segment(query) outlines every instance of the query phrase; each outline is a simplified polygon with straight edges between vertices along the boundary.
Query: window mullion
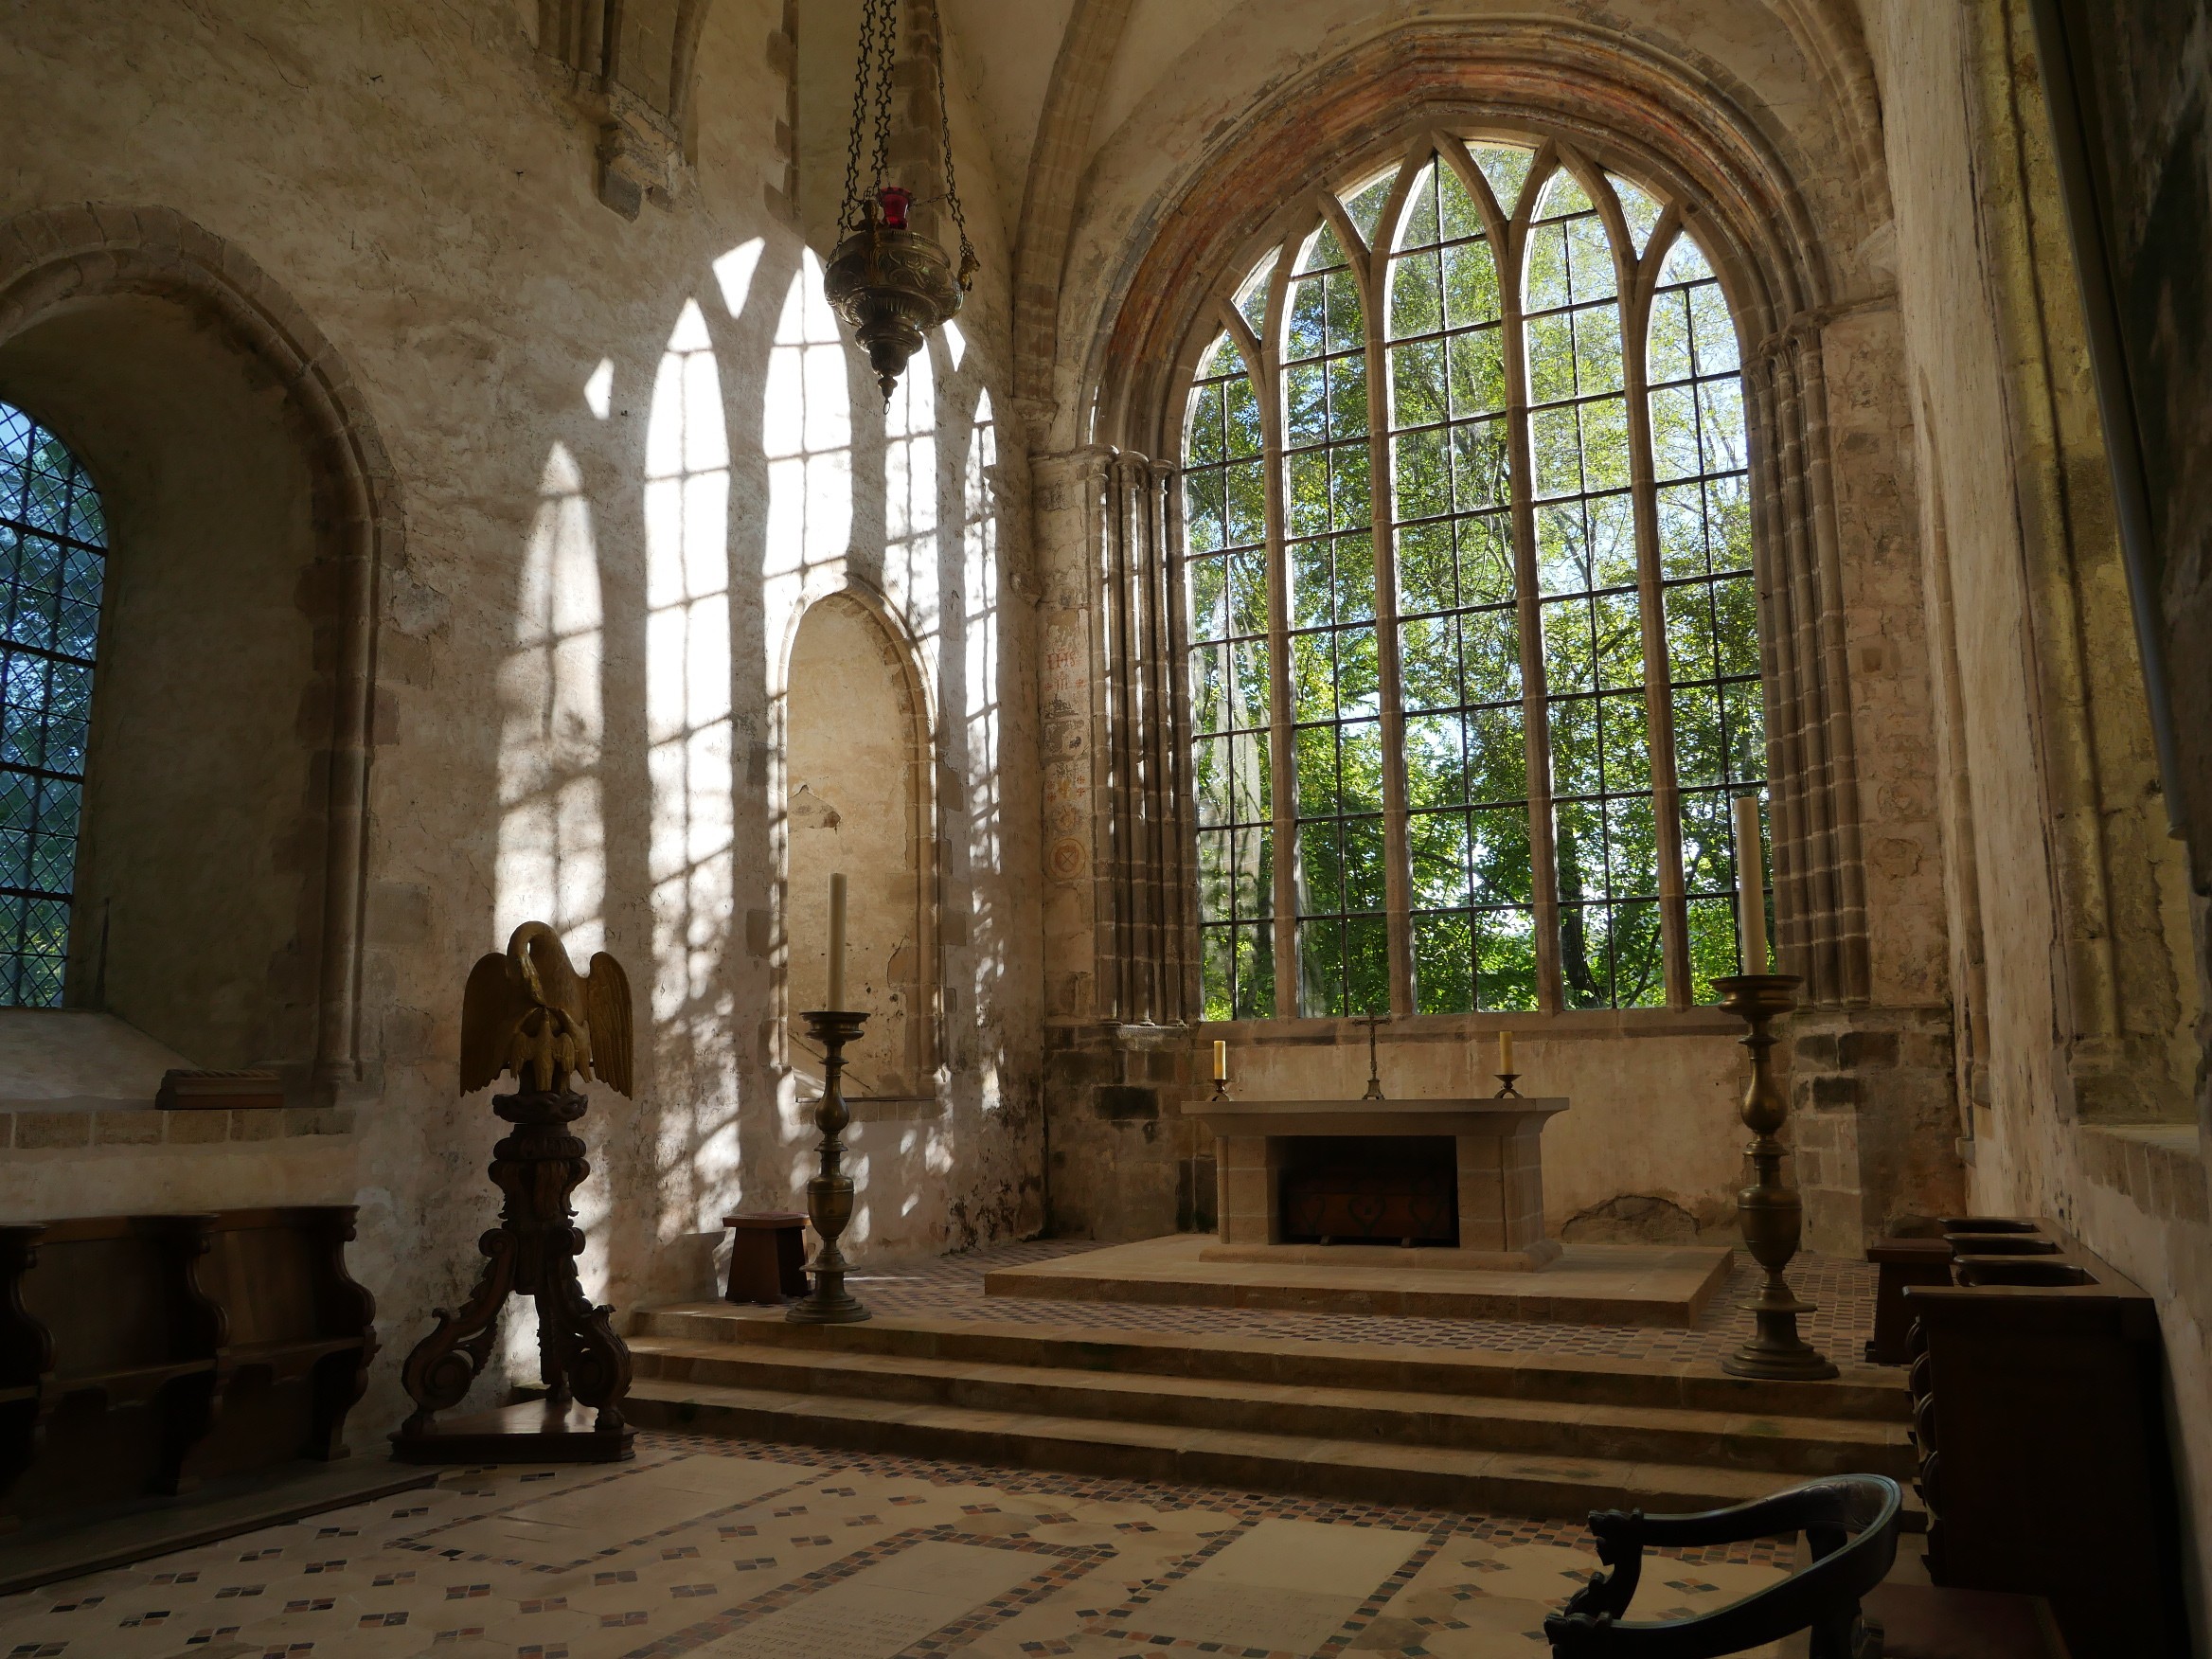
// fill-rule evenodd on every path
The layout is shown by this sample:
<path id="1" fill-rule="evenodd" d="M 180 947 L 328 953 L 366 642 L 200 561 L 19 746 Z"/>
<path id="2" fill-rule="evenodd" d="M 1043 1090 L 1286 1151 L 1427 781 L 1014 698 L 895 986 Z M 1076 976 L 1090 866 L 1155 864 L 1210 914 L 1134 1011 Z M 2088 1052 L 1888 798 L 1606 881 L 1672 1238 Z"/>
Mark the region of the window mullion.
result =
<path id="1" fill-rule="evenodd" d="M 1395 509 L 1390 463 L 1390 410 L 1384 321 L 1389 252 L 1386 236 L 1368 256 L 1365 315 L 1369 433 L 1369 491 L 1383 767 L 1386 929 L 1391 1012 L 1400 1015 L 1416 1012 L 1410 916 L 1411 890 L 1404 718 L 1400 654 L 1394 526 Z"/>
<path id="2" fill-rule="evenodd" d="M 1661 933 L 1667 1002 L 1671 1008 L 1690 1006 L 1690 979 L 1671 686 L 1660 571 L 1655 471 L 1648 384 L 1648 329 L 1660 259 L 1646 258 L 1642 270 L 1625 269 L 1622 294 L 1623 379 L 1629 431 L 1649 752 L 1658 860 Z"/>
<path id="3" fill-rule="evenodd" d="M 1506 377 L 1517 607 L 1528 803 L 1530 869 L 1536 937 L 1539 1004 L 1544 1012 L 1558 1012 L 1562 1006 L 1559 904 L 1552 804 L 1550 741 L 1536 551 L 1534 482 L 1522 295 L 1524 260 L 1530 207 L 1539 190 L 1539 164 L 1524 192 L 1525 205 L 1508 225 L 1507 252 L 1499 272 L 1502 346 Z"/>
<path id="4" fill-rule="evenodd" d="M 1268 323 L 1258 341 L 1258 360 L 1252 372 L 1262 426 L 1270 689 L 1269 743 L 1274 850 L 1272 887 L 1275 1015 L 1280 1019 L 1302 1015 L 1302 977 L 1297 943 L 1297 878 L 1296 799 L 1289 630 L 1290 612 L 1284 483 L 1284 432 L 1280 350 L 1281 312 L 1288 292 L 1287 275 L 1297 242 L 1293 240 L 1280 254 L 1264 315 Z"/>

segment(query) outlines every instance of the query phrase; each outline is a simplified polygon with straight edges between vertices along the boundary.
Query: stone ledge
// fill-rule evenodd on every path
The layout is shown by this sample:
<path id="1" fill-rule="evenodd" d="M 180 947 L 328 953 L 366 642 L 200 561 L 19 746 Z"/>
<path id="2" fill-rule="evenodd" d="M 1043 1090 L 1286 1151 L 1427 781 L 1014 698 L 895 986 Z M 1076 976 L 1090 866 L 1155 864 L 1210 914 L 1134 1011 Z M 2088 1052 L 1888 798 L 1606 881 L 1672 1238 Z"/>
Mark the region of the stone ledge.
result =
<path id="1" fill-rule="evenodd" d="M 2198 1130 L 2192 1125 L 2082 1125 L 2077 1142 L 2084 1171 L 2093 1182 L 2120 1192 L 2145 1213 L 2160 1220 L 2203 1223 L 2212 1219 L 2212 1198 Z"/>
<path id="2" fill-rule="evenodd" d="M 91 1110 L 0 1110 L 0 1151 L 85 1151 L 97 1147 L 203 1146 L 266 1142 L 312 1135 L 351 1134 L 355 1117 L 350 1107 L 163 1111 L 147 1106 Z"/>

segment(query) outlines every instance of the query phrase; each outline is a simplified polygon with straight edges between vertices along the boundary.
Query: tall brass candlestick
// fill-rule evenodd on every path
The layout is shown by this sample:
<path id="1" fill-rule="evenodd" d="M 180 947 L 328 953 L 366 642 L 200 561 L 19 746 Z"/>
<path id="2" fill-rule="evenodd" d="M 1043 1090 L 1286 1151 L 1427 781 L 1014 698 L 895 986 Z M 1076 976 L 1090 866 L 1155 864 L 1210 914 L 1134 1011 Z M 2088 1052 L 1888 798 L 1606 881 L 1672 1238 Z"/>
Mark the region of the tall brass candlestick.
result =
<path id="1" fill-rule="evenodd" d="M 844 1281 L 848 1267 L 837 1241 L 850 1221 L 854 1204 L 854 1182 L 844 1171 L 841 1135 L 851 1119 L 842 1095 L 843 1048 L 860 1035 L 866 1014 L 831 1008 L 805 1012 L 810 1033 L 822 1044 L 824 1055 L 824 1090 L 814 1116 L 822 1136 L 819 1147 L 820 1168 L 807 1186 L 809 1218 L 820 1242 L 809 1270 L 814 1280 L 811 1293 L 787 1309 L 786 1319 L 795 1323 L 850 1323 L 867 1320 L 871 1312 L 846 1290 Z"/>
<path id="2" fill-rule="evenodd" d="M 1802 1231 L 1802 1198 L 1781 1172 L 1785 1150 L 1776 1135 L 1788 1119 L 1789 1102 L 1772 1069 L 1771 1050 L 1778 1040 L 1770 1026 L 1793 1008 L 1797 975 L 1758 973 L 1717 978 L 1722 1007 L 1745 1019 L 1750 1029 L 1741 1042 L 1752 1056 L 1752 1076 L 1741 1105 L 1740 1119 L 1756 1135 L 1746 1153 L 1754 1168 L 1752 1183 L 1739 1192 L 1739 1223 L 1750 1254 L 1767 1272 L 1758 1298 L 1743 1306 L 1754 1314 L 1755 1335 L 1720 1364 L 1729 1374 L 1760 1379 L 1804 1380 L 1836 1377 L 1839 1368 L 1800 1338 L 1796 1318 L 1814 1310 L 1794 1297 L 1783 1274 L 1799 1248 Z"/>

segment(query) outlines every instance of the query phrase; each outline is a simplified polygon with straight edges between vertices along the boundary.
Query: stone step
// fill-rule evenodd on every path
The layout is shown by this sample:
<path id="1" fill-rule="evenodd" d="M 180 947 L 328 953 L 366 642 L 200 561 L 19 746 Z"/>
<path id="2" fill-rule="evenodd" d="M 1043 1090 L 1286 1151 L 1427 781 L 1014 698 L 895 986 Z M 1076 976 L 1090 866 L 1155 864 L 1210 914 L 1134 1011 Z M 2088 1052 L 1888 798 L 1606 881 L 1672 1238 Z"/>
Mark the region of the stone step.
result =
<path id="1" fill-rule="evenodd" d="M 1264 1421 L 1270 1436 L 1374 1446 L 1418 1447 L 1761 1471 L 1803 1477 L 1857 1471 L 1910 1476 L 1914 1464 L 1903 1425 L 1872 1421 L 1471 1395 L 1365 1386 L 1323 1386 L 1212 1377 L 1181 1377 L 809 1347 L 644 1337 L 631 1342 L 636 1376 L 666 1382 L 733 1387 L 755 1393 L 947 1406 L 983 1413 L 1233 1432 Z"/>
<path id="2" fill-rule="evenodd" d="M 1656 1511 L 1700 1510 L 1743 1503 L 1795 1484 L 1796 1475 L 1704 1466 L 1394 1444 L 1034 1414 L 987 1412 L 952 1405 L 760 1389 L 648 1377 L 634 1382 L 623 1410 L 641 1426 L 872 1452 L 945 1457 L 1105 1477 L 1189 1483 L 1356 1501 L 1553 1518 L 1578 1518 L 1596 1508 L 1640 1507 Z"/>
<path id="3" fill-rule="evenodd" d="M 1800 1418 L 1900 1424 L 1910 1419 L 1910 1400 L 1902 1370 L 1846 1363 L 1839 1379 L 1826 1382 L 1774 1382 L 1730 1377 L 1709 1363 L 1308 1341 L 897 1316 L 835 1327 L 790 1324 L 779 1310 L 705 1301 L 644 1311 L 633 1319 L 634 1338 L 1053 1368 L 1070 1371 L 1276 1383 L 1293 1387 L 1339 1387 L 1542 1401 L 1547 1404 L 1675 1408 L 1746 1417 Z"/>

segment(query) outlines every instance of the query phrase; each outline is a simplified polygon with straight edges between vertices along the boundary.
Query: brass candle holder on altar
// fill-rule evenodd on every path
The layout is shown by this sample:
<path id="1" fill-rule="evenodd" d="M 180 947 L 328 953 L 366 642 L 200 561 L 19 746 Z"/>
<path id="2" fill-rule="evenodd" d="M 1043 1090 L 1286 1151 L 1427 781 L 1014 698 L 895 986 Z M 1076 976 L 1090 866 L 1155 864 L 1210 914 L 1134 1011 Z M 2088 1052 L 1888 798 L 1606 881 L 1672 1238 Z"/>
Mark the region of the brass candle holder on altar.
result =
<path id="1" fill-rule="evenodd" d="M 1839 1367 L 1801 1339 L 1797 1318 L 1815 1310 L 1793 1295 L 1783 1274 L 1801 1245 L 1803 1209 L 1801 1196 L 1781 1171 L 1786 1150 L 1776 1136 L 1789 1118 L 1789 1099 L 1774 1075 L 1771 1051 L 1778 1040 L 1772 1023 L 1793 1009 L 1799 976 L 1761 972 L 1716 978 L 1723 1008 L 1744 1018 L 1750 1030 L 1740 1042 L 1752 1057 L 1752 1074 L 1739 1113 L 1756 1138 L 1746 1151 L 1753 1168 L 1752 1184 L 1739 1190 L 1739 1222 L 1748 1251 L 1765 1271 L 1766 1280 L 1757 1299 L 1743 1306 L 1755 1316 L 1755 1335 L 1720 1364 L 1731 1375 L 1771 1380 L 1815 1380 L 1836 1377 Z"/>
<path id="2" fill-rule="evenodd" d="M 808 1270 L 814 1282 L 809 1294 L 787 1309 L 786 1319 L 794 1323 L 857 1323 L 872 1317 L 869 1311 L 844 1288 L 849 1267 L 838 1244 L 854 1209 L 855 1186 L 844 1169 L 842 1135 L 851 1119 L 842 1093 L 843 1049 L 859 1036 L 867 1015 L 859 1011 L 830 1009 L 804 1013 L 810 1033 L 823 1047 L 825 1086 L 814 1115 L 821 1135 L 819 1170 L 807 1186 L 808 1215 L 820 1245 Z M 842 915 L 836 932 L 836 980 L 842 981 Z"/>

